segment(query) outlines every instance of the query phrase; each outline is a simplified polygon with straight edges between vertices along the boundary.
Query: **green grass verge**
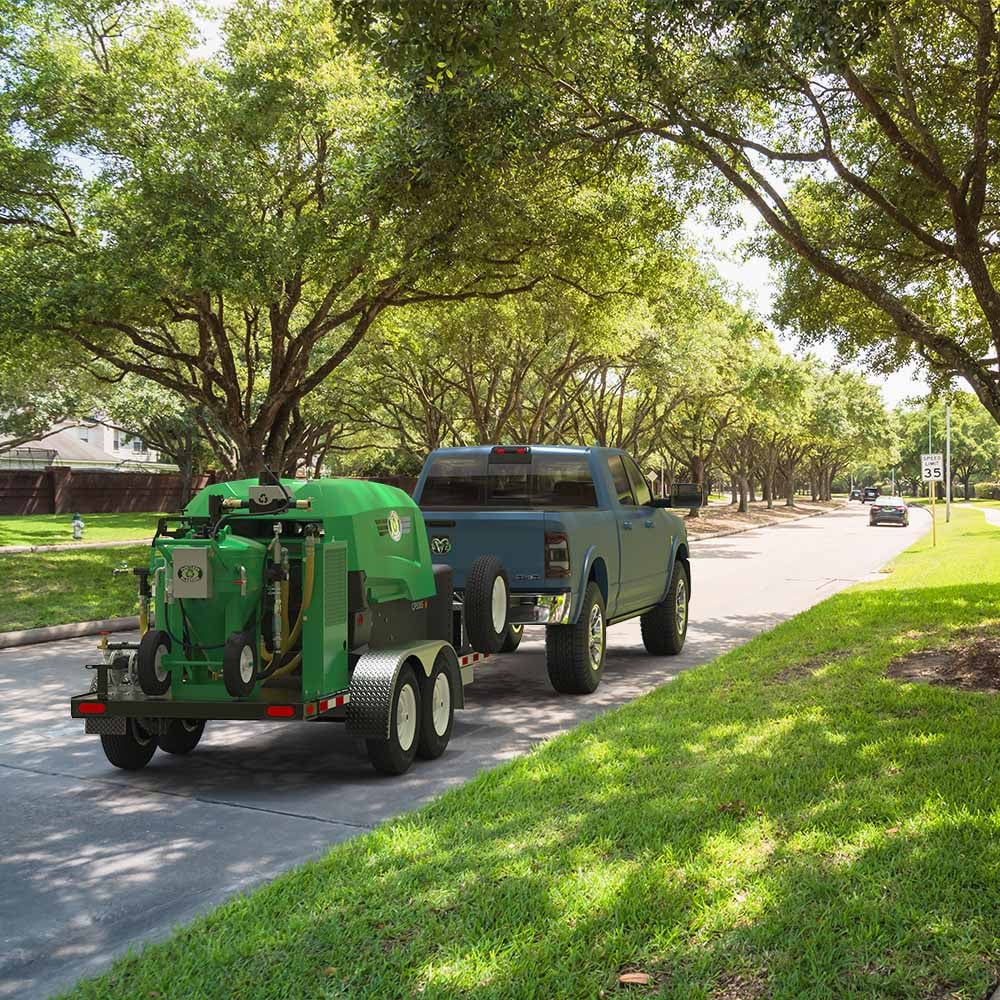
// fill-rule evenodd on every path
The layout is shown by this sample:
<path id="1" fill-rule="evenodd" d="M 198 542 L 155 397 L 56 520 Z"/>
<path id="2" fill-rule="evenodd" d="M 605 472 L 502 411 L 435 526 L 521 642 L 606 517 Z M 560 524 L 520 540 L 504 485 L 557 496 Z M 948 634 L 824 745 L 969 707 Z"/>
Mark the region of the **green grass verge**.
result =
<path id="1" fill-rule="evenodd" d="M 440 798 L 219 909 L 72 991 L 73 997 L 328 998 L 577 998 L 621 995 L 702 998 L 983 997 L 1000 968 L 1000 804 L 1000 703 L 988 696 L 888 681 L 885 666 L 899 654 L 940 644 L 970 626 L 1000 625 L 1000 533 L 974 511 L 958 509 L 933 550 L 925 539 L 897 559 L 883 580 L 839 594 L 727 655 Z M 619 986 L 619 972 L 634 968 L 652 976 L 646 986 Z M 235 858 L 258 848 L 234 840 Z"/>
<path id="2" fill-rule="evenodd" d="M 3 599 L 0 603 L 0 632 L 13 630 L 137 614 L 136 581 L 132 575 L 113 576 L 112 570 L 124 561 L 131 567 L 148 563 L 149 547 L 145 546 L 7 555 L 0 555 L 0 578 L 3 582 Z"/>
<path id="3" fill-rule="evenodd" d="M 72 531 L 72 514 L 53 515 L 0 516 L 0 546 L 24 545 L 73 544 Z M 114 514 L 81 514 L 85 524 L 83 544 L 93 542 L 151 538 L 155 531 L 157 519 L 162 515 L 155 513 L 118 513 Z"/>

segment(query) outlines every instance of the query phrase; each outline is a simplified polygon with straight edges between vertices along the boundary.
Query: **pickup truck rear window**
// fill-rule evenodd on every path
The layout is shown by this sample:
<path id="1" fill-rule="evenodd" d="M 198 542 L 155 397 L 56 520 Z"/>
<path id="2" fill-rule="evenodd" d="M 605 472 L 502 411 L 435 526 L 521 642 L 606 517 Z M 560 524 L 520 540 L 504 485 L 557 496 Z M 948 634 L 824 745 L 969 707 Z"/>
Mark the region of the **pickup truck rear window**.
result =
<path id="1" fill-rule="evenodd" d="M 587 459 L 582 456 L 533 452 L 530 463 L 511 464 L 498 462 L 496 455 L 488 463 L 486 454 L 443 455 L 433 459 L 419 500 L 421 508 L 443 510 L 466 509 L 565 509 L 596 508 L 597 502 L 595 490 Z"/>

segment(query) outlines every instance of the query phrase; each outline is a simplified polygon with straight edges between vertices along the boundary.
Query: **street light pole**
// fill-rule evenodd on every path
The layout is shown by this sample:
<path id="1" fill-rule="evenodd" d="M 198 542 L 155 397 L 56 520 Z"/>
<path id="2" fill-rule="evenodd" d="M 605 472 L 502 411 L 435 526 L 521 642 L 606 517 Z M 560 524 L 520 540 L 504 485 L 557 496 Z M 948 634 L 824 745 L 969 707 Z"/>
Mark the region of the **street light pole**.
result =
<path id="1" fill-rule="evenodd" d="M 946 491 L 946 523 L 950 523 L 952 492 L 951 453 L 950 401 L 946 406 L 945 412 L 946 434 L 945 469 Z"/>

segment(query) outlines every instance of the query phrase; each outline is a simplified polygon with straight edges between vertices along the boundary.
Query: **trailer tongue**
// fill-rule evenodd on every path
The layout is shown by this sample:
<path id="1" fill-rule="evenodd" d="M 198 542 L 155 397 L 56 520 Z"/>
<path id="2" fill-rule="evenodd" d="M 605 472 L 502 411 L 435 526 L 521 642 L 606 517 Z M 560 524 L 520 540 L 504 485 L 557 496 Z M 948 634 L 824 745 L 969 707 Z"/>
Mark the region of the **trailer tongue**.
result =
<path id="1" fill-rule="evenodd" d="M 484 598 L 481 607 L 455 602 L 450 567 L 432 565 L 422 513 L 405 493 L 384 484 L 347 480 L 262 480 L 215 484 L 198 493 L 179 517 L 162 519 L 151 545 L 149 566 L 137 567 L 141 635 L 139 643 L 101 642 L 102 661 L 88 666 L 96 673 L 89 691 L 71 699 L 71 716 L 84 719 L 87 732 L 100 735 L 105 754 L 113 765 L 132 770 L 146 765 L 158 747 L 170 753 L 187 753 L 198 743 L 206 720 L 269 721 L 343 721 L 349 730 L 364 739 L 372 765 L 385 773 L 402 774 L 416 756 L 432 759 L 442 754 L 450 739 L 454 709 L 464 707 L 464 686 L 473 680 L 473 665 L 486 658 L 469 647 L 467 626 L 495 616 L 497 602 Z M 500 568 L 497 586 L 507 587 Z"/>

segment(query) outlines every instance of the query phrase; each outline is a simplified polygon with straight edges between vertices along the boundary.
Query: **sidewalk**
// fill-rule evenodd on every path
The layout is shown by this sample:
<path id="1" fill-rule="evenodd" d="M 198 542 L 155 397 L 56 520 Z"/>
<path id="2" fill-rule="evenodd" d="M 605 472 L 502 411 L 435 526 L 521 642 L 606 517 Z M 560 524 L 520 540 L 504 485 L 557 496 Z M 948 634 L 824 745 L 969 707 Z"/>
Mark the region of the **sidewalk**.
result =
<path id="1" fill-rule="evenodd" d="M 713 504 L 701 510 L 697 518 L 685 517 L 684 524 L 690 537 L 698 539 L 738 533 L 760 527 L 821 515 L 848 505 L 848 500 L 816 501 L 797 499 L 795 507 L 786 507 L 783 500 L 769 510 L 763 501 L 751 502 L 749 513 L 741 514 L 733 504 Z"/>
<path id="2" fill-rule="evenodd" d="M 99 542 L 75 542 L 44 545 L 22 545 L 0 546 L 0 555 L 11 554 L 21 554 L 45 552 L 74 551 L 108 548 L 136 546 L 149 543 L 151 537 L 147 536 L 142 538 L 121 540 L 111 540 Z"/>

